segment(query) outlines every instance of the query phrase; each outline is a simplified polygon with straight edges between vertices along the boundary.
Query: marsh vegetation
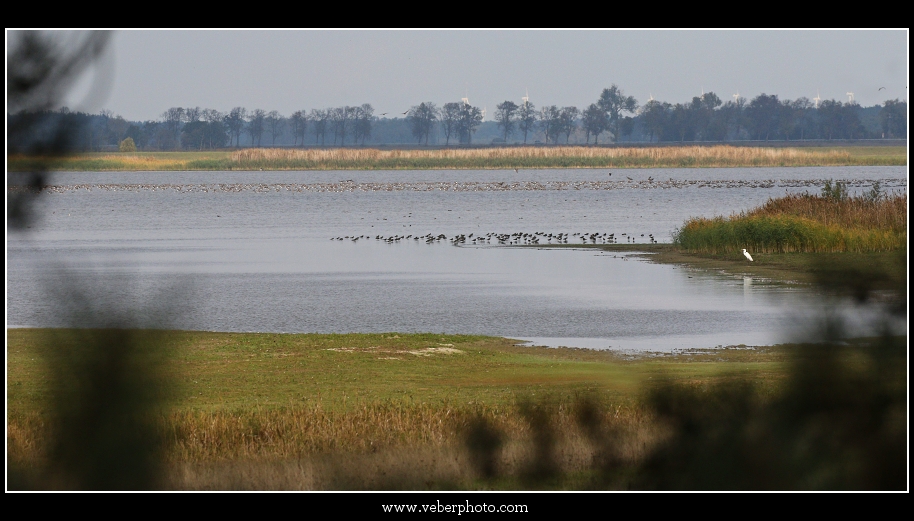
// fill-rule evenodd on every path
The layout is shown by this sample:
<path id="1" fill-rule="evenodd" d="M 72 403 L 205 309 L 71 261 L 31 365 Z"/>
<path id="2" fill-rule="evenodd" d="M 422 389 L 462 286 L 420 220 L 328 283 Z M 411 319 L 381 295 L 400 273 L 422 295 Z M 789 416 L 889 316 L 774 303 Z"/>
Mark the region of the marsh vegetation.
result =
<path id="1" fill-rule="evenodd" d="M 56 171 L 79 171 L 312 170 L 528 169 L 553 168 L 673 168 L 841 166 L 862 165 L 906 165 L 906 147 L 743 147 L 719 145 L 714 146 L 600 147 L 576 146 L 512 146 L 506 147 L 407 149 L 355 148 L 253 148 L 230 151 L 113 153 L 81 153 L 53 158 L 12 155 L 7 158 L 10 171 L 27 171 L 37 165 Z"/>
<path id="2" fill-rule="evenodd" d="M 840 182 L 834 187 L 828 182 L 821 195 L 794 194 L 770 200 L 760 207 L 725 218 L 694 218 L 687 221 L 674 235 L 674 244 L 688 251 L 714 254 L 746 248 L 753 252 L 766 253 L 791 253 L 796 252 L 819 253 L 852 252 L 857 253 L 894 251 L 906 246 L 907 206 L 907 193 L 882 194 L 877 183 L 868 193 L 851 197 Z"/>

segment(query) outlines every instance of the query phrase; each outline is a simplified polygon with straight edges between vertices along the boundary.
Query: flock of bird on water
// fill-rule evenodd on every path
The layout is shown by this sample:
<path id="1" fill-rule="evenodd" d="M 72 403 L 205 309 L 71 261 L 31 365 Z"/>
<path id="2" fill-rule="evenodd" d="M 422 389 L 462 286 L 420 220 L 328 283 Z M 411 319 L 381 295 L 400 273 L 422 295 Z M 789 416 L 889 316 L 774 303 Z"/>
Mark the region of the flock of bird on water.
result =
<path id="1" fill-rule="evenodd" d="M 568 244 L 570 239 L 576 243 L 580 240 L 582 244 L 617 244 L 620 237 L 625 237 L 627 243 L 638 244 L 638 238 L 633 234 L 622 233 L 617 237 L 615 233 L 557 233 L 535 232 L 531 233 L 517 232 L 508 234 L 491 232 L 484 235 L 461 234 L 450 237 L 444 234 L 408 235 L 399 235 L 387 236 L 377 235 L 372 238 L 376 241 L 383 242 L 390 244 L 406 241 L 423 242 L 430 244 L 446 241 L 456 246 L 467 244 L 472 245 L 525 245 Z M 372 240 L 371 236 L 366 235 L 334 237 L 329 240 L 343 241 L 348 240 L 354 242 L 361 240 Z M 647 234 L 646 239 L 651 244 L 657 244 L 653 234 Z M 644 233 L 639 237 L 645 237 Z"/>
<path id="2" fill-rule="evenodd" d="M 614 233 L 575 233 L 570 235 L 566 233 L 557 233 L 535 232 L 531 233 L 517 232 L 510 234 L 506 234 L 490 232 L 484 235 L 462 234 L 448 238 L 445 234 L 408 235 L 404 236 L 400 235 L 387 236 L 375 235 L 374 240 L 391 244 L 406 241 L 423 242 L 430 244 L 446 241 L 455 246 L 467 244 L 474 245 L 488 245 L 494 243 L 500 245 L 539 245 L 543 239 L 546 244 L 568 244 L 569 238 L 574 238 L 576 244 L 578 239 L 584 244 L 616 244 L 618 240 Z M 354 236 L 334 237 L 329 240 L 341 241 L 348 240 L 354 243 L 362 239 L 371 240 L 370 236 L 364 235 Z M 622 232 L 619 237 L 625 237 L 627 243 L 637 244 L 637 237 Z M 741 252 L 748 261 L 753 262 L 754 260 L 750 253 L 744 248 Z M 650 244 L 657 244 L 653 234 L 648 234 L 648 240 Z"/>
<path id="3" fill-rule="evenodd" d="M 553 189 L 581 189 L 642 188 L 646 186 L 654 188 L 680 188 L 693 185 L 716 188 L 732 188 L 734 184 L 756 188 L 769 188 L 776 185 L 787 186 L 816 186 L 821 180 L 806 179 L 802 180 L 675 180 L 671 178 L 667 183 L 648 176 L 646 183 L 626 176 L 627 181 L 619 182 L 580 181 L 576 182 L 476 182 L 358 183 L 348 179 L 337 183 L 317 183 L 313 184 L 289 183 L 223 183 L 207 185 L 169 184 L 99 184 L 53 185 L 42 187 L 42 191 L 65 192 L 96 189 L 137 191 L 171 189 L 179 192 L 198 191 L 206 192 L 277 191 L 350 191 L 354 189 L 390 191 L 408 189 L 424 191 L 429 190 L 466 191 Z M 375 236 L 373 240 L 390 244 L 404 241 L 423 242 L 430 244 L 446 241 L 456 246 L 465 245 L 556 245 L 580 242 L 582 245 L 617 244 L 622 237 L 630 244 L 657 244 L 653 234 L 641 234 L 638 238 L 634 234 L 620 233 L 575 233 L 517 232 L 508 234 L 491 232 L 484 235 L 461 234 L 450 237 L 443 234 Z M 353 242 L 373 239 L 368 235 L 333 237 L 338 241 L 349 240 Z M 741 252 L 749 262 L 755 261 L 745 248 Z M 862 184 L 858 179 L 849 184 Z M 17 191 L 14 185 L 9 191 Z"/>

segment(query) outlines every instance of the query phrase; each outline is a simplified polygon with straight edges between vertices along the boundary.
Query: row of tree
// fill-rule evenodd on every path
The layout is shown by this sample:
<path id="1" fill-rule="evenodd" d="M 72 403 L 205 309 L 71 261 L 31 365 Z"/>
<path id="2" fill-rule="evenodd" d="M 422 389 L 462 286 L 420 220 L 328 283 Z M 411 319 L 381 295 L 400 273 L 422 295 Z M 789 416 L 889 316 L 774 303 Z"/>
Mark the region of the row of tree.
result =
<path id="1" fill-rule="evenodd" d="M 884 105 L 864 108 L 853 102 L 807 99 L 781 100 L 775 95 L 761 94 L 750 100 L 738 96 L 724 103 L 713 91 L 693 98 L 691 102 L 673 104 L 652 99 L 643 105 L 614 85 L 603 90 L 598 99 L 586 108 L 547 106 L 538 109 L 525 98 L 520 104 L 507 100 L 497 105 L 493 121 L 483 123 L 483 111 L 465 101 L 437 105 L 425 101 L 390 119 L 385 112 L 375 117 L 371 104 L 297 111 L 287 118 L 278 112 L 236 107 L 225 113 L 211 109 L 173 107 L 163 112 L 157 121 L 129 122 L 107 110 L 94 115 L 64 110 L 35 114 L 19 113 L 8 118 L 37 118 L 47 123 L 29 126 L 36 129 L 61 125 L 71 129 L 77 147 L 84 150 L 112 149 L 129 136 L 140 150 L 210 149 L 247 146 L 334 146 L 411 143 L 430 145 L 470 144 L 481 136 L 488 143 L 566 143 L 649 142 L 720 142 L 744 140 L 907 138 L 907 101 L 887 100 Z M 7 143 L 13 149 L 25 143 Z"/>
<path id="2" fill-rule="evenodd" d="M 790 139 L 859 139 L 871 136 L 861 121 L 861 107 L 853 102 L 843 103 L 832 99 L 814 103 L 805 97 L 794 100 L 778 100 L 778 96 L 762 94 L 749 101 L 739 96 L 725 104 L 713 91 L 694 97 L 690 103 L 672 104 L 651 99 L 640 108 L 634 97 L 626 95 L 615 85 L 602 91 L 600 98 L 581 112 L 575 107 L 547 106 L 537 113 L 528 101 L 519 106 L 509 100 L 498 105 L 495 119 L 506 140 L 516 130 L 522 133 L 526 144 L 528 131 L 537 125 L 547 142 L 558 143 L 563 136 L 567 144 L 573 131 L 583 132 L 585 144 L 589 144 L 591 135 L 597 145 L 600 134 L 607 133 L 614 142 L 629 136 L 638 128 L 647 141 L 714 141 Z M 889 99 L 878 113 L 882 137 L 899 138 L 906 137 L 906 103 Z"/>

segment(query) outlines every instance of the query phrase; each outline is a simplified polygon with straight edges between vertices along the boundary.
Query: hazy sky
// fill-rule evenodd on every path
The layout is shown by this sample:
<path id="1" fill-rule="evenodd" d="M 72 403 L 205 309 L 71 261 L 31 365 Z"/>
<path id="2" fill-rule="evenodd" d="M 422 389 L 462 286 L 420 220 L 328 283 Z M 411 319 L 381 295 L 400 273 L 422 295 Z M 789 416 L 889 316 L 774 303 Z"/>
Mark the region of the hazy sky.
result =
<path id="1" fill-rule="evenodd" d="M 167 108 L 195 106 L 227 111 L 236 106 L 275 110 L 288 117 L 293 111 L 371 103 L 377 116 L 386 111 L 391 118 L 426 100 L 440 106 L 467 96 L 472 105 L 486 108 L 489 120 L 497 104 L 508 99 L 519 104 L 526 91 L 537 108 L 549 105 L 585 107 L 597 100 L 602 90 L 614 84 L 643 104 L 650 97 L 672 103 L 687 102 L 704 92 L 714 92 L 726 103 L 736 92 L 750 99 L 762 93 L 793 100 L 799 97 L 846 100 L 850 91 L 863 107 L 881 103 L 888 99 L 907 99 L 909 30 L 511 30 L 122 30 L 114 33 L 107 54 L 92 73 L 103 94 L 86 100 L 86 89 L 76 89 L 66 105 L 93 113 L 105 108 L 130 120 L 157 119 Z M 16 34 L 8 33 L 8 46 Z"/>

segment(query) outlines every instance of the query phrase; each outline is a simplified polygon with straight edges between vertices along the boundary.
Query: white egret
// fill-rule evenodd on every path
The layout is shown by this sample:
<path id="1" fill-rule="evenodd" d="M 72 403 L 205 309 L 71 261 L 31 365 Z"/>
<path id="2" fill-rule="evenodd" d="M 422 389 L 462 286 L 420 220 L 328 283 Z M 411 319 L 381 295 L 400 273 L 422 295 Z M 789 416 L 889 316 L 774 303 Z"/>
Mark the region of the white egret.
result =
<path id="1" fill-rule="evenodd" d="M 746 249 L 745 248 L 741 250 L 743 254 L 749 261 L 753 261 L 753 260 L 752 256 L 748 253 Z"/>

